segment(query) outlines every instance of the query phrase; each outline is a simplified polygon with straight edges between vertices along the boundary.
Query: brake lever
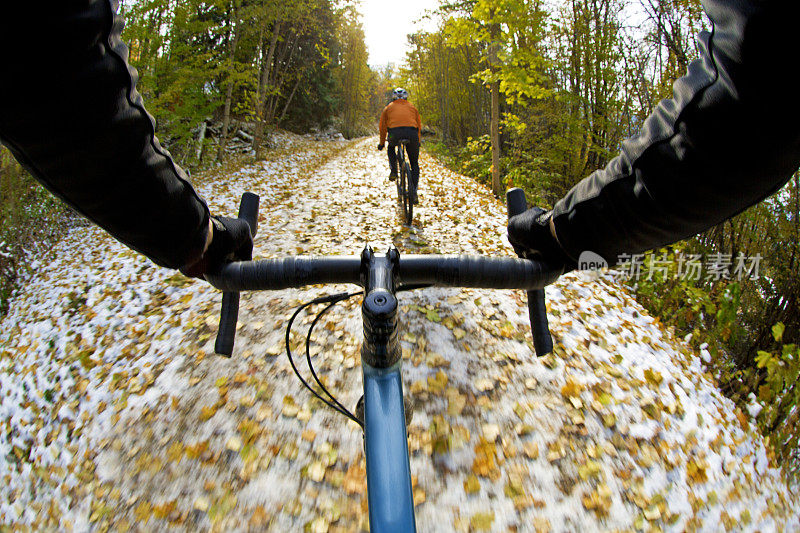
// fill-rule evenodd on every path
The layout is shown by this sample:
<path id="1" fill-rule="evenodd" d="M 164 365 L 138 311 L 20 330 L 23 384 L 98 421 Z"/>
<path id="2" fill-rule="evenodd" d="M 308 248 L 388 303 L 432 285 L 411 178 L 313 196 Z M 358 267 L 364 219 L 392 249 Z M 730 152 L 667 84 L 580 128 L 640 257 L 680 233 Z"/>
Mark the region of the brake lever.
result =
<path id="1" fill-rule="evenodd" d="M 240 297 L 240 292 L 223 292 L 219 326 L 215 344 L 215 353 L 227 357 L 231 357 L 235 341 L 236 327 L 238 316 Z M 250 227 L 251 235 L 255 238 L 257 227 L 259 196 L 246 191 L 242 196 L 239 208 L 238 218 L 245 220 Z"/>
<path id="2" fill-rule="evenodd" d="M 549 329 L 545 299 L 545 292 L 543 288 L 537 290 L 527 291 L 527 300 L 529 312 L 529 316 L 535 352 L 538 357 L 544 356 L 552 352 L 553 348 L 552 340 Z M 513 188 L 507 191 L 507 208 L 509 220 L 512 216 L 520 214 L 527 210 L 527 204 L 524 192 L 521 188 Z"/>

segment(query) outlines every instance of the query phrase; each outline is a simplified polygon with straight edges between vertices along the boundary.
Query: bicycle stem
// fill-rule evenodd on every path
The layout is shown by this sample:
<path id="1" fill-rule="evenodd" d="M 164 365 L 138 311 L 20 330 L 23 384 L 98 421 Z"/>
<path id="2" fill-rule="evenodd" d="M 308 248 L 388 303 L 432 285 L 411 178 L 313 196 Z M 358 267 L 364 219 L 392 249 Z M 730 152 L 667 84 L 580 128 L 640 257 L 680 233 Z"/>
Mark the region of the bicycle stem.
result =
<path id="1" fill-rule="evenodd" d="M 361 352 L 362 361 L 376 368 L 388 368 L 400 360 L 401 352 L 397 339 L 397 299 L 395 295 L 396 279 L 394 270 L 399 262 L 399 253 L 395 247 L 390 248 L 385 257 L 376 256 L 371 247 L 365 246 L 361 256 L 361 271 L 362 285 L 365 289 L 365 295 L 362 306 L 362 314 L 364 334 L 364 341 Z"/>

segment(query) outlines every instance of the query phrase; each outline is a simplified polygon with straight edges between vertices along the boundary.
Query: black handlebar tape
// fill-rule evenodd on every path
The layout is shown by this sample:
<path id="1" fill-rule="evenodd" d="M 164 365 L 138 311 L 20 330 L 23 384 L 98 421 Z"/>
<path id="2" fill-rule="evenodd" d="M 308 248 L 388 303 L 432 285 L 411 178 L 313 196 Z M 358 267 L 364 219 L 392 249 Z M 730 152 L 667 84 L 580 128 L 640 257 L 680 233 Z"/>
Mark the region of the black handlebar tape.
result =
<path id="1" fill-rule="evenodd" d="M 222 302 L 219 326 L 215 344 L 215 352 L 219 355 L 231 357 L 235 340 L 236 326 L 238 319 L 238 313 L 240 296 L 240 292 L 224 292 L 222 298 Z"/>
<path id="2" fill-rule="evenodd" d="M 494 257 L 451 255 L 403 255 L 397 267 L 398 283 L 405 285 L 422 284 L 435 286 L 500 289 L 539 289 L 555 281 L 563 269 L 552 270 L 546 263 L 509 257 Z M 223 291 L 276 290 L 301 287 L 309 285 L 338 283 L 361 284 L 361 258 L 357 256 L 306 257 L 297 256 L 274 259 L 266 259 L 253 262 L 233 262 L 225 264 L 217 273 L 205 277 L 213 286 Z"/>
<path id="3" fill-rule="evenodd" d="M 537 356 L 541 357 L 552 352 L 553 345 L 548 323 L 545 300 L 545 294 L 544 289 L 527 291 L 529 316 L 533 340 L 535 351 Z M 527 210 L 527 204 L 524 192 L 521 188 L 513 188 L 507 191 L 507 209 L 509 218 L 522 213 Z"/>
<path id="4" fill-rule="evenodd" d="M 253 262 L 233 262 L 225 264 L 218 273 L 205 277 L 215 287 L 224 291 L 266 290 L 279 290 L 317 284 L 342 283 L 361 284 L 361 258 L 356 256 L 310 257 L 298 256 L 275 259 L 265 259 Z"/>
<path id="5" fill-rule="evenodd" d="M 245 220 L 250 227 L 251 235 L 255 238 L 257 231 L 257 225 L 259 202 L 259 197 L 253 193 L 245 192 L 242 196 L 239 209 L 238 218 Z"/>
<path id="6" fill-rule="evenodd" d="M 410 255 L 401 257 L 398 269 L 398 278 L 401 284 L 431 284 L 435 286 L 500 289 L 519 289 L 532 290 L 541 288 L 555 281 L 561 272 L 550 269 L 547 264 L 541 262 L 508 257 L 492 257 L 457 255 Z"/>
<path id="7" fill-rule="evenodd" d="M 223 292 L 219 326 L 215 346 L 215 352 L 220 355 L 231 357 L 234 345 L 240 298 L 239 292 Z M 251 235 L 255 237 L 257 229 L 259 197 L 253 193 L 245 192 L 242 196 L 239 208 L 238 218 L 245 220 L 250 227 Z"/>

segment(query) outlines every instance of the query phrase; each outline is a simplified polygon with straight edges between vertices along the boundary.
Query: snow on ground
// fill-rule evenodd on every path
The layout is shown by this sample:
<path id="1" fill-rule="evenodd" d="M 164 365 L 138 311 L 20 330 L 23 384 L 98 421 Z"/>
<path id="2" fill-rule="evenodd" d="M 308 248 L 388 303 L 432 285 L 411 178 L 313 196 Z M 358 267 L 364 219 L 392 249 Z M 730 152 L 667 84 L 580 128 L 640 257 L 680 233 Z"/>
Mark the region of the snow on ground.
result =
<path id="1" fill-rule="evenodd" d="M 0 327 L 0 524 L 12 528 L 92 530 L 196 530 L 357 531 L 367 529 L 364 460 L 358 427 L 314 401 L 295 379 L 284 354 L 284 324 L 300 302 L 344 288 L 335 287 L 243 294 L 236 349 L 230 360 L 212 354 L 220 295 L 206 284 L 157 267 L 94 228 L 76 228 L 44 258 L 38 275 L 20 292 Z M 556 354 L 541 359 L 532 354 L 524 293 L 507 291 L 432 289 L 401 294 L 405 388 L 415 404 L 409 435 L 418 527 L 422 531 L 797 530 L 797 504 L 749 420 L 721 395 L 703 369 L 701 357 L 645 313 L 608 274 L 583 273 L 566 275 L 547 291 Z M 509 256 L 503 206 L 482 187 L 423 158 L 420 200 L 411 229 L 400 225 L 393 186 L 386 181 L 385 154 L 374 151 L 375 139 L 321 143 L 284 133 L 266 161 L 198 178 L 198 187 L 216 214 L 235 214 L 240 193 L 249 189 L 262 197 L 255 254 L 260 258 L 292 254 L 357 254 L 367 241 L 379 252 L 394 244 L 404 253 L 480 253 Z M 316 330 L 311 352 L 316 368 L 345 405 L 353 406 L 360 395 L 360 312 L 356 298 L 329 312 Z M 300 318 L 290 343 L 299 351 L 311 318 Z"/>

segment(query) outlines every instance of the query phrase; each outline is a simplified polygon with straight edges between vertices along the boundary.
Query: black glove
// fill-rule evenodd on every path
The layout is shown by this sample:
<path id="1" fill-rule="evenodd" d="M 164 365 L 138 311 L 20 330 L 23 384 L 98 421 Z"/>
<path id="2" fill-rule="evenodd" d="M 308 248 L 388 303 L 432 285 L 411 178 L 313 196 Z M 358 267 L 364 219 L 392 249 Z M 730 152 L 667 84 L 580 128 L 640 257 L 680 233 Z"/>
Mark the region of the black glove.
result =
<path id="1" fill-rule="evenodd" d="M 526 211 L 509 219 L 508 228 L 508 239 L 519 256 L 534 259 L 539 259 L 564 266 L 564 272 L 573 270 L 577 267 L 576 263 L 564 250 L 552 234 L 550 228 L 551 211 L 547 211 L 538 207 L 532 207 Z"/>
<path id="2" fill-rule="evenodd" d="M 378 144 L 377 149 L 380 151 L 382 151 L 384 147 L 384 144 Z"/>
<path id="3" fill-rule="evenodd" d="M 236 260 L 246 261 L 252 259 L 253 241 L 250 228 L 247 222 L 239 218 L 217 217 L 212 217 L 213 231 L 212 240 L 208 248 L 199 261 L 188 267 L 181 269 L 184 274 L 191 277 L 203 278 L 203 274 L 217 270 L 224 263 Z"/>

